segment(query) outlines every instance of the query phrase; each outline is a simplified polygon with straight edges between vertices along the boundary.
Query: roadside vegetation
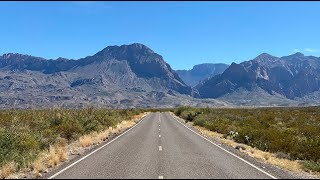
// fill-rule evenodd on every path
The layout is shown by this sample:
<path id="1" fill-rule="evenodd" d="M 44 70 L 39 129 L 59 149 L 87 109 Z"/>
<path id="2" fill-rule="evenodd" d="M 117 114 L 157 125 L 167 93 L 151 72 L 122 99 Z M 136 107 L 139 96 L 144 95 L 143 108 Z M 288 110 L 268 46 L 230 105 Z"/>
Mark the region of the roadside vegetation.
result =
<path id="1" fill-rule="evenodd" d="M 124 129 L 132 126 L 136 122 L 132 119 L 138 120 L 146 110 L 132 109 L 120 110 L 96 109 L 91 108 L 79 110 L 56 109 L 40 110 L 4 110 L 0 111 L 0 179 L 8 177 L 13 173 L 17 172 L 24 169 L 28 169 L 37 173 L 45 171 L 49 167 L 53 167 L 62 162 L 67 160 L 70 154 L 79 154 L 86 148 L 98 144 L 107 139 L 110 134 L 119 133 L 120 129 Z M 294 162 L 307 171 L 320 172 L 320 107 L 286 108 L 257 108 L 253 109 L 243 108 L 202 108 L 181 107 L 173 109 L 148 109 L 147 112 L 166 112 L 170 111 L 182 118 L 187 122 L 191 122 L 195 125 L 212 134 L 217 134 L 230 143 L 234 142 L 243 144 L 244 146 L 233 145 L 238 149 L 242 150 L 246 148 L 249 152 L 258 149 L 266 153 L 260 155 L 266 159 L 277 158 L 283 160 L 279 163 L 287 162 L 286 163 Z"/>
<path id="2" fill-rule="evenodd" d="M 281 159 L 285 159 L 294 161 L 298 161 L 302 168 L 307 171 L 320 172 L 320 107 L 282 108 L 256 108 L 252 109 L 236 108 L 221 109 L 211 108 L 201 108 L 182 107 L 172 110 L 176 115 L 182 118 L 187 122 L 191 122 L 196 126 L 202 127 L 210 131 L 219 133 L 223 135 L 223 138 L 232 140 L 236 142 L 250 146 L 269 153 L 273 153 L 276 158 Z"/>
<path id="3" fill-rule="evenodd" d="M 130 126 L 126 122 L 145 111 L 136 109 L 126 110 L 116 110 L 98 109 L 88 108 L 90 109 L 76 110 L 55 109 L 45 110 L 0 110 L 0 178 L 4 178 L 17 171 L 25 168 L 45 170 L 43 162 L 46 158 L 46 164 L 52 167 L 67 159 L 67 145 L 75 141 L 79 142 L 80 146 L 86 147 L 100 142 L 106 139 L 113 129 Z"/>

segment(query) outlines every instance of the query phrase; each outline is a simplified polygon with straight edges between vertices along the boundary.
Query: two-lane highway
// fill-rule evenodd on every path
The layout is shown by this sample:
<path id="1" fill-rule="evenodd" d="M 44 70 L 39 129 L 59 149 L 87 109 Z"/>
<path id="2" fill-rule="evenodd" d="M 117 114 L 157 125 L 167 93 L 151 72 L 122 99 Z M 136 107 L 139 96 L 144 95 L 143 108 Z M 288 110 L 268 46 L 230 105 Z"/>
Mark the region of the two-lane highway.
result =
<path id="1" fill-rule="evenodd" d="M 133 128 L 111 143 L 85 158 L 51 176 L 51 178 L 151 178 L 155 179 L 168 178 L 262 178 L 273 178 L 273 176 L 265 172 L 260 170 L 246 162 L 218 147 L 198 135 L 187 128 L 168 113 L 151 113 Z"/>

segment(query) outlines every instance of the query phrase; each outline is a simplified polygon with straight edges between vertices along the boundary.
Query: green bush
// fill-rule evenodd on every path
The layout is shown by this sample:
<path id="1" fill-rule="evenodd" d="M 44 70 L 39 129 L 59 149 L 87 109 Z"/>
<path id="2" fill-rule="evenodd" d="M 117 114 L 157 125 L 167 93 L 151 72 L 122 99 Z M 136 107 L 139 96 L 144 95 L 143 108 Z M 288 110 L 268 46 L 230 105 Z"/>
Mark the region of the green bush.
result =
<path id="1" fill-rule="evenodd" d="M 200 117 L 194 120 L 194 125 L 202 127 L 205 127 L 206 121 L 204 118 L 200 118 Z"/>
<path id="2" fill-rule="evenodd" d="M 176 116 L 180 116 L 182 112 L 187 111 L 185 110 L 189 109 L 189 107 L 185 107 L 183 106 L 178 108 L 174 111 L 174 112 Z"/>
<path id="3" fill-rule="evenodd" d="M 25 165 L 29 162 L 34 158 L 35 158 L 37 154 L 40 150 L 40 144 L 37 140 L 37 138 L 33 136 L 32 132 L 28 131 L 30 130 L 23 129 L 17 130 L 19 129 L 12 130 L 14 129 L 2 129 L 1 127 L 0 132 L 0 167 L 6 163 L 13 161 L 17 163 L 21 166 L 21 165 Z"/>
<path id="4" fill-rule="evenodd" d="M 320 162 L 309 161 L 305 161 L 302 163 L 304 168 L 306 169 L 304 170 L 310 170 L 316 172 L 320 172 Z"/>
<path id="5" fill-rule="evenodd" d="M 180 115 L 180 117 L 188 121 L 193 121 L 193 120 L 196 115 L 194 111 L 183 111 Z"/>

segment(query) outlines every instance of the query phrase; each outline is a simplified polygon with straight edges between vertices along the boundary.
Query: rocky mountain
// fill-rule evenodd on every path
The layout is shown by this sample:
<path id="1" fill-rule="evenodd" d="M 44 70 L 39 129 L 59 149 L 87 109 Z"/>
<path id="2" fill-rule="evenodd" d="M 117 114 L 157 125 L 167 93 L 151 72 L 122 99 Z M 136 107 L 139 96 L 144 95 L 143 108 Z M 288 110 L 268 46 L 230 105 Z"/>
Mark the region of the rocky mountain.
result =
<path id="1" fill-rule="evenodd" d="M 228 66 L 227 64 L 219 63 L 216 64 L 212 63 L 206 63 L 202 64 L 196 65 L 190 70 L 176 70 L 177 73 L 186 84 L 192 87 L 196 86 L 198 84 L 202 81 L 214 76 L 220 74 L 224 72 L 224 70 L 228 68 Z"/>
<path id="2" fill-rule="evenodd" d="M 188 72 L 195 79 L 219 72 L 223 73 L 208 78 L 193 88 L 185 84 L 183 79 L 189 76 L 179 76 L 161 56 L 144 45 L 136 43 L 130 45 L 110 46 L 93 55 L 78 60 L 59 58 L 55 60 L 13 53 L 3 54 L 0 58 L 0 108 L 46 108 L 53 107 L 76 108 L 90 107 L 113 108 L 128 108 L 135 107 L 148 108 L 173 107 L 185 105 L 199 107 L 222 106 L 288 106 L 320 104 L 320 58 L 312 56 L 305 56 L 299 53 L 283 57 L 275 57 L 265 53 L 252 60 L 243 62 L 239 64 L 233 63 L 223 71 L 224 65 L 218 65 L 214 68 L 207 64 L 196 66 Z"/>
<path id="3" fill-rule="evenodd" d="M 233 63 L 221 74 L 213 77 L 200 84 L 196 87 L 201 95 L 202 98 L 217 98 L 232 94 L 240 89 L 243 89 L 249 92 L 253 92 L 258 88 L 271 95 L 277 94 L 290 100 L 301 99 L 312 94 L 320 90 L 320 58 L 312 56 L 305 56 L 301 53 L 297 53 L 289 56 L 280 57 L 275 57 L 268 54 L 264 53 L 252 60 L 243 62 L 239 64 Z"/>
<path id="4" fill-rule="evenodd" d="M 85 104 L 94 106 L 123 108 L 128 107 L 155 107 L 183 105 L 198 104 L 203 103 L 193 98 L 200 96 L 194 90 L 183 82 L 175 71 L 171 69 L 170 65 L 166 63 L 162 57 L 143 44 L 134 43 L 136 44 L 117 46 L 110 46 L 91 56 L 76 60 L 61 58 L 55 60 L 13 53 L 10 53 L 0 56 L 0 108 L 13 108 L 64 106 L 69 107 L 77 107 Z M 222 104 L 214 99 L 210 104 Z"/>
<path id="5" fill-rule="evenodd" d="M 42 58 L 18 54 L 6 54 L 0 57 L 0 70 L 19 71 L 24 71 L 28 70 L 41 72 L 45 74 L 51 74 L 59 72 L 67 72 L 76 73 L 80 76 L 72 82 L 69 86 L 74 87 L 90 83 L 91 85 L 93 76 L 99 76 L 101 83 L 108 81 L 114 86 L 120 86 L 118 87 L 129 86 L 135 88 L 151 88 L 159 90 L 160 89 L 170 89 L 178 92 L 182 94 L 194 95 L 192 89 L 186 85 L 164 60 L 161 56 L 157 54 L 147 47 L 141 44 L 137 44 L 118 46 L 111 46 L 106 48 L 94 55 L 77 60 L 71 60 L 60 58 L 56 60 L 47 60 Z"/>

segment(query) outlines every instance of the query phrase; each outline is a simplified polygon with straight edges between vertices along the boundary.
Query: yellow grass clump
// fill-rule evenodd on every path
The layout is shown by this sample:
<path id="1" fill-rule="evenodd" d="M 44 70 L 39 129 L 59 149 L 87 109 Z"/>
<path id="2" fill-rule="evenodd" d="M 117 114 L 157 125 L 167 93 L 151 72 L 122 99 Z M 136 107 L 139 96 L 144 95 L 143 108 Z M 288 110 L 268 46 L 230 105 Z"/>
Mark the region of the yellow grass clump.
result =
<path id="1" fill-rule="evenodd" d="M 0 168 L 0 179 L 4 179 L 8 177 L 14 173 L 16 172 L 17 167 L 16 163 L 12 162 L 9 163 Z"/>
<path id="2" fill-rule="evenodd" d="M 47 158 L 48 158 L 48 163 L 49 167 L 53 167 L 57 165 L 61 162 L 66 161 L 68 159 L 67 148 L 67 141 L 65 139 L 61 138 L 60 138 L 56 144 L 52 146 L 50 146 Z"/>
<path id="3" fill-rule="evenodd" d="M 44 153 L 43 153 L 31 164 L 32 170 L 33 168 L 34 173 L 40 173 L 42 172 L 47 168 L 44 163 L 45 163 L 45 158 L 46 154 Z"/>
<path id="4" fill-rule="evenodd" d="M 92 136 L 88 135 L 86 135 L 84 136 L 79 138 L 79 142 L 81 147 L 87 147 L 92 145 L 93 143 Z"/>

